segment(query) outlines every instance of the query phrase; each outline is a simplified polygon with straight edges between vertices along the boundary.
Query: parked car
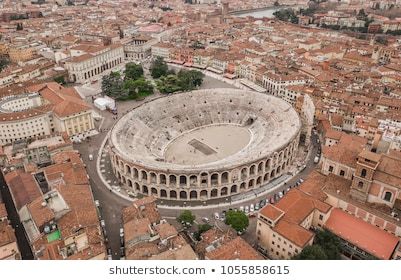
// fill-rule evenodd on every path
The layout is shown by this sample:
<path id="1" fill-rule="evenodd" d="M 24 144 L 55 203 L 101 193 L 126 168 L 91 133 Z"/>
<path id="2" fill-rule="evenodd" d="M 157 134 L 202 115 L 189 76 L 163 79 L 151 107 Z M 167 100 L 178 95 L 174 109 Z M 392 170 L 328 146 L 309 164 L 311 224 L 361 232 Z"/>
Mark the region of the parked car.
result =
<path id="1" fill-rule="evenodd" d="M 249 212 L 249 206 L 245 206 L 244 210 L 245 214 L 248 214 Z"/>
<path id="2" fill-rule="evenodd" d="M 90 155 L 88 156 L 90 161 L 94 160 L 93 159 L 93 155 L 92 154 L 88 154 Z"/>
<path id="3" fill-rule="evenodd" d="M 120 228 L 120 237 L 124 237 L 124 229 L 122 228 Z"/>
<path id="4" fill-rule="evenodd" d="M 221 219 L 220 218 L 219 213 L 215 212 L 214 214 L 214 218 L 217 220 Z"/>
<path id="5" fill-rule="evenodd" d="M 280 199 L 283 197 L 283 192 L 279 192 L 278 195 Z"/>
<path id="6" fill-rule="evenodd" d="M 245 212 L 244 211 L 244 206 L 240 206 L 239 211 Z"/>
<path id="7" fill-rule="evenodd" d="M 260 203 L 255 203 L 255 211 L 258 211 L 260 208 Z"/>
<path id="8" fill-rule="evenodd" d="M 99 209 L 100 205 L 99 200 L 95 200 L 95 204 L 97 208 L 98 207 Z"/>
<path id="9" fill-rule="evenodd" d="M 319 161 L 319 157 L 317 156 L 315 156 L 314 161 L 314 162 L 316 165 Z"/>
<path id="10" fill-rule="evenodd" d="M 209 218 L 205 217 L 202 217 L 202 221 L 206 223 L 209 223 L 210 222 Z"/>
<path id="11" fill-rule="evenodd" d="M 107 251 L 107 258 L 108 260 L 112 260 L 112 252 L 111 248 L 108 248 Z"/>
<path id="12" fill-rule="evenodd" d="M 254 205 L 255 204 L 251 204 L 250 207 L 249 211 L 252 212 L 255 210 Z"/>
<path id="13" fill-rule="evenodd" d="M 103 220 L 100 221 L 101 227 L 103 227 L 104 229 L 105 225 L 105 221 Z"/>

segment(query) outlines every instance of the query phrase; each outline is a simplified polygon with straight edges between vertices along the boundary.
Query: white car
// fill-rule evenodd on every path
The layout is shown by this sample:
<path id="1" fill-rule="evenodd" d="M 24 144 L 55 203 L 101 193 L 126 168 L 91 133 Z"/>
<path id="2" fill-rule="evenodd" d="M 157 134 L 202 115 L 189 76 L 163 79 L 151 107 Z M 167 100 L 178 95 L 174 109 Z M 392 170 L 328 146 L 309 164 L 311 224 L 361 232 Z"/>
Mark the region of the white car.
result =
<path id="1" fill-rule="evenodd" d="M 103 220 L 101 220 L 100 223 L 103 228 L 105 227 L 105 221 Z"/>
<path id="2" fill-rule="evenodd" d="M 251 204 L 250 207 L 250 212 L 253 212 L 255 209 L 254 204 Z"/>
<path id="3" fill-rule="evenodd" d="M 217 220 L 221 219 L 220 218 L 219 213 L 215 212 L 214 214 L 214 218 Z"/>
<path id="4" fill-rule="evenodd" d="M 203 222 L 208 223 L 210 222 L 209 218 L 205 217 L 203 217 L 202 220 Z"/>
<path id="5" fill-rule="evenodd" d="M 124 229 L 122 228 L 120 228 L 120 237 L 124 237 Z"/>
<path id="6" fill-rule="evenodd" d="M 245 214 L 248 214 L 249 212 L 249 207 L 247 206 L 246 205 L 244 211 L 245 209 Z"/>
<path id="7" fill-rule="evenodd" d="M 279 198 L 282 198 L 283 197 L 283 193 L 281 192 L 278 193 Z"/>
<path id="8" fill-rule="evenodd" d="M 93 155 L 92 154 L 88 154 L 90 155 L 88 156 L 90 161 L 94 160 L 93 159 Z"/>
<path id="9" fill-rule="evenodd" d="M 95 204 L 97 208 L 98 207 L 99 209 L 100 205 L 99 200 L 95 200 Z"/>
<path id="10" fill-rule="evenodd" d="M 240 206 L 239 210 L 243 212 L 244 212 L 244 206 Z"/>

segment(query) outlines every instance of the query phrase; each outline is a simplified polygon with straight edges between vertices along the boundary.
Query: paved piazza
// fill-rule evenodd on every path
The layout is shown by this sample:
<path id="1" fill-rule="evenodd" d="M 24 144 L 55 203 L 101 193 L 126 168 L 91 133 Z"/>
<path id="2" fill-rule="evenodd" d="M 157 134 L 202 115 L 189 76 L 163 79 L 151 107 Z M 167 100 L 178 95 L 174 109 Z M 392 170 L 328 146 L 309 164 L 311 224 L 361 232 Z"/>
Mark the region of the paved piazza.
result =
<path id="1" fill-rule="evenodd" d="M 109 136 L 110 154 L 112 161 L 113 171 L 120 182 L 130 188 L 135 192 L 147 195 L 152 194 L 162 199 L 181 200 L 204 200 L 225 197 L 261 187 L 284 173 L 294 160 L 298 147 L 301 122 L 295 110 L 286 102 L 278 98 L 260 93 L 235 89 L 211 89 L 182 93 L 160 98 L 146 103 L 130 111 L 115 124 Z"/>

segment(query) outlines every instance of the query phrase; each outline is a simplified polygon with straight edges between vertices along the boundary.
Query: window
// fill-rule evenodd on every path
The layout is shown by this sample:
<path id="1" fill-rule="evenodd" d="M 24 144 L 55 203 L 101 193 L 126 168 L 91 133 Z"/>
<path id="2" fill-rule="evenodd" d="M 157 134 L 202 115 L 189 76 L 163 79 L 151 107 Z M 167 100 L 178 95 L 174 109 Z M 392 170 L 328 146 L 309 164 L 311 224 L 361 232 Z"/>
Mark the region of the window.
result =
<path id="1" fill-rule="evenodd" d="M 392 193 L 387 191 L 386 191 L 384 196 L 384 200 L 387 201 L 391 201 L 392 195 Z"/>
<path id="2" fill-rule="evenodd" d="M 345 175 L 345 171 L 343 170 L 340 171 L 340 176 L 344 176 Z"/>
<path id="3" fill-rule="evenodd" d="M 319 216 L 319 220 L 323 220 L 323 215 L 321 213 Z"/>
<path id="4" fill-rule="evenodd" d="M 276 242 L 272 241 L 272 245 L 276 244 L 274 243 Z"/>
<path id="5" fill-rule="evenodd" d="M 334 167 L 333 166 L 329 166 L 329 167 L 328 171 L 331 172 L 333 172 Z"/>
<path id="6" fill-rule="evenodd" d="M 362 169 L 361 172 L 361 177 L 364 178 L 365 178 L 367 173 L 366 169 Z"/>
<path id="7" fill-rule="evenodd" d="M 359 181 L 358 184 L 358 188 L 363 188 L 363 182 Z"/>

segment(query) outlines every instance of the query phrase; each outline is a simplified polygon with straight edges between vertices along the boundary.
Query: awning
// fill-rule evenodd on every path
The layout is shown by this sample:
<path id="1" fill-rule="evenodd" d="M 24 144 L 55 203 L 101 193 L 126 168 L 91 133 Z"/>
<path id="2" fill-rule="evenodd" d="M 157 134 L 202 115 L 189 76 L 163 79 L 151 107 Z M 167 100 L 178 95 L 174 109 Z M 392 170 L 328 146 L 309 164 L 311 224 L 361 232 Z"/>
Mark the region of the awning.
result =
<path id="1" fill-rule="evenodd" d="M 222 74 L 223 72 L 224 71 L 211 67 L 207 67 L 207 71 L 208 69 L 210 71 L 218 74 Z"/>
<path id="2" fill-rule="evenodd" d="M 177 64 L 181 65 L 185 63 L 184 61 L 178 60 L 172 60 L 171 63 Z"/>
<path id="3" fill-rule="evenodd" d="M 237 77 L 235 74 L 227 73 L 226 72 L 223 76 L 230 79 L 233 79 Z"/>

